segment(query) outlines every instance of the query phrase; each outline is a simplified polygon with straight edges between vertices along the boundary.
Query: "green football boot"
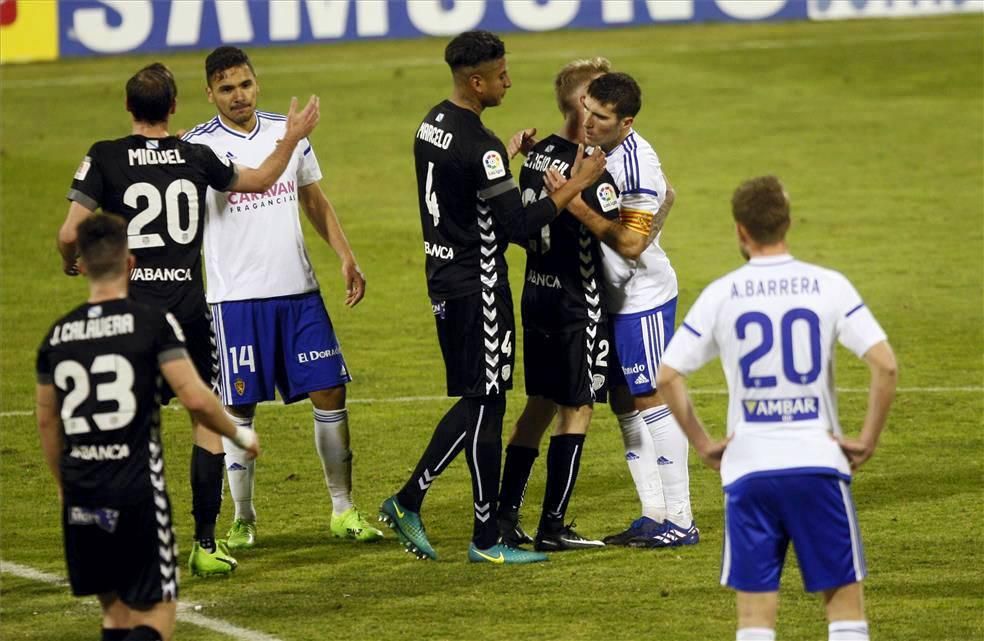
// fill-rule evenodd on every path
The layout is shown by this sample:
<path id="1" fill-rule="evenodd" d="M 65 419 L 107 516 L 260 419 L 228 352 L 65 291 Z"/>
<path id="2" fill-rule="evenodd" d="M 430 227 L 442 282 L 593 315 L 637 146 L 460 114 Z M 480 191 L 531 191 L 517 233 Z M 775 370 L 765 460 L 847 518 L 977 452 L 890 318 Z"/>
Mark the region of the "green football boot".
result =
<path id="1" fill-rule="evenodd" d="M 356 508 L 353 507 L 339 514 L 333 512 L 329 526 L 334 537 L 352 539 L 361 542 L 374 542 L 383 538 L 383 532 L 370 524 Z"/>
<path id="2" fill-rule="evenodd" d="M 407 551 L 413 554 L 420 560 L 429 559 L 436 560 L 437 556 L 427 537 L 423 524 L 418 513 L 406 509 L 401 506 L 394 495 L 384 501 L 380 508 L 379 520 L 394 530 Z"/>
<path id="3" fill-rule="evenodd" d="M 222 576 L 230 575 L 237 567 L 237 561 L 232 557 L 217 542 L 215 551 L 211 552 L 200 546 L 199 542 L 195 540 L 189 557 L 188 566 L 192 575 L 201 577 Z"/>
<path id="4" fill-rule="evenodd" d="M 501 543 L 495 545 L 487 549 L 482 550 L 477 548 L 473 542 L 469 545 L 468 561 L 475 563 L 514 564 L 527 564 L 548 561 L 548 556 L 542 553 L 509 546 Z"/>
<path id="5" fill-rule="evenodd" d="M 256 525 L 255 521 L 247 521 L 243 519 L 235 519 L 227 534 L 225 545 L 229 550 L 240 549 L 249 549 L 255 547 L 256 533 Z"/>

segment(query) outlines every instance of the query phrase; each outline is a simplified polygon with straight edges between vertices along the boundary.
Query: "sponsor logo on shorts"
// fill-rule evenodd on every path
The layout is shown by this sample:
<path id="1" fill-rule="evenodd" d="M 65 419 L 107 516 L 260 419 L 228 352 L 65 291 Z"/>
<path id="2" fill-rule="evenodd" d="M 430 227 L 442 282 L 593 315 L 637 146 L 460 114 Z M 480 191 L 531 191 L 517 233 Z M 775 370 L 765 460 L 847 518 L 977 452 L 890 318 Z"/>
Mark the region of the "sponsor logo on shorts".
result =
<path id="1" fill-rule="evenodd" d="M 446 301 L 436 301 L 432 300 L 431 302 L 432 310 L 433 314 L 438 318 L 442 320 L 446 319 Z"/>
<path id="2" fill-rule="evenodd" d="M 508 381 L 511 376 L 511 366 L 508 364 L 504 364 L 501 369 L 501 374 L 503 381 Z"/>
<path id="3" fill-rule="evenodd" d="M 325 350 L 311 350 L 307 352 L 298 353 L 297 358 L 299 363 L 304 363 L 311 362 L 322 359 L 331 358 L 341 355 L 340 345 L 333 348 Z"/>
<path id="4" fill-rule="evenodd" d="M 244 380 L 240 378 L 236 378 L 234 381 L 234 387 L 236 391 L 239 396 L 243 396 L 244 394 L 246 385 Z"/>
<path id="5" fill-rule="evenodd" d="M 634 385 L 639 385 L 648 384 L 650 381 L 644 374 L 640 373 L 634 380 Z"/>
<path id="6" fill-rule="evenodd" d="M 633 374 L 637 374 L 645 371 L 646 369 L 645 364 L 638 363 L 630 367 L 622 367 L 623 374 L 626 376 Z"/>
<path id="7" fill-rule="evenodd" d="M 597 391 L 601 389 L 605 385 L 606 379 L 605 375 L 597 374 L 593 374 L 591 386 L 593 391 Z"/>
<path id="8" fill-rule="evenodd" d="M 793 397 L 795 398 L 776 399 L 743 400 L 742 404 L 745 422 L 763 422 L 767 423 L 782 422 L 790 422 L 817 419 L 819 414 L 819 405 L 817 397 Z"/>
<path id="9" fill-rule="evenodd" d="M 68 521 L 70 525 L 96 525 L 101 529 L 109 533 L 113 533 L 116 529 L 119 517 L 119 511 L 107 508 L 90 508 L 73 506 L 69 508 Z"/>

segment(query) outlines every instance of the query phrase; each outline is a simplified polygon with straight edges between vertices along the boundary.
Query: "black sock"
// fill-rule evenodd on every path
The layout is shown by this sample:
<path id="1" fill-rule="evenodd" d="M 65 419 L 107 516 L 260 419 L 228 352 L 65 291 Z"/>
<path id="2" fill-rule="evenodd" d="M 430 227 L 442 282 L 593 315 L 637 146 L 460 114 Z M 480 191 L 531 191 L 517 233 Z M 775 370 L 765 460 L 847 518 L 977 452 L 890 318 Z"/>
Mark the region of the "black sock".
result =
<path id="1" fill-rule="evenodd" d="M 195 537 L 203 546 L 210 541 L 214 552 L 215 525 L 221 508 L 224 468 L 224 453 L 213 454 L 195 444 L 192 451 L 191 466 L 192 513 L 195 521 Z"/>
<path id="2" fill-rule="evenodd" d="M 124 641 L 163 641 L 163 638 L 160 632 L 150 626 L 142 625 L 132 629 L 126 637 L 124 637 Z"/>
<path id="3" fill-rule="evenodd" d="M 124 641 L 130 632 L 130 628 L 102 628 L 102 632 L 101 641 Z"/>
<path id="4" fill-rule="evenodd" d="M 499 513 L 518 512 L 523 502 L 526 489 L 535 460 L 538 456 L 538 449 L 513 444 L 506 446 L 506 456 L 503 468 L 501 488 L 499 496 Z"/>
<path id="5" fill-rule="evenodd" d="M 505 410 L 505 396 L 487 396 L 468 399 L 472 416 L 471 426 L 467 434 L 466 455 L 471 474 L 473 491 L 474 513 L 473 542 L 480 549 L 486 549 L 496 544 L 499 537 L 498 525 L 495 517 L 497 505 L 501 459 L 501 445 L 502 423 Z"/>
<path id="6" fill-rule="evenodd" d="M 551 437 L 547 458 L 547 479 L 540 525 L 541 530 L 557 529 L 563 525 L 563 520 L 576 483 L 585 438 L 584 434 L 566 434 Z"/>
<path id="7" fill-rule="evenodd" d="M 419 513 L 427 490 L 435 478 L 444 470 L 463 448 L 466 440 L 464 437 L 469 425 L 469 408 L 464 398 L 449 409 L 438 424 L 426 449 L 409 479 L 397 495 L 397 500 L 406 509 Z"/>

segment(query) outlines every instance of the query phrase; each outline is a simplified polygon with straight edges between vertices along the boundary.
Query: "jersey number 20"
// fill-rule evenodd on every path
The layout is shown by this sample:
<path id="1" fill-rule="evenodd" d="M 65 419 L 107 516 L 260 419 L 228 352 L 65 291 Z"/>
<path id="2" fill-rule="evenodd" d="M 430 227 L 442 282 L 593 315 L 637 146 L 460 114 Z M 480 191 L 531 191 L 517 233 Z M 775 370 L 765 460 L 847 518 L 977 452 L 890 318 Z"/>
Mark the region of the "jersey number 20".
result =
<path id="1" fill-rule="evenodd" d="M 817 313 L 805 308 L 794 308 L 785 313 L 780 322 L 781 349 L 783 372 L 787 380 L 795 384 L 810 384 L 818 378 L 821 367 L 820 323 Z M 771 351 L 774 345 L 773 322 L 765 313 L 752 311 L 742 314 L 736 321 L 736 332 L 738 339 L 745 340 L 748 325 L 759 325 L 761 332 L 761 343 L 739 359 L 743 383 L 746 388 L 768 388 L 777 386 L 777 378 L 773 376 L 752 376 L 751 371 L 753 364 Z M 796 322 L 805 322 L 808 330 L 810 365 L 805 371 L 798 370 L 794 361 L 793 328 Z"/>
<path id="2" fill-rule="evenodd" d="M 124 204 L 133 209 L 137 209 L 142 198 L 147 205 L 129 222 L 127 231 L 129 249 L 135 249 L 161 247 L 165 245 L 163 237 L 157 233 L 143 233 L 144 228 L 158 218 L 163 209 L 165 213 L 168 235 L 178 244 L 188 244 L 193 241 L 197 232 L 199 216 L 198 195 L 196 187 L 190 180 L 179 179 L 170 183 L 164 193 L 163 200 L 160 192 L 152 184 L 144 182 L 134 183 L 124 192 L 123 199 Z M 180 196 L 185 196 L 188 210 L 188 227 L 182 227 L 180 217 Z"/>

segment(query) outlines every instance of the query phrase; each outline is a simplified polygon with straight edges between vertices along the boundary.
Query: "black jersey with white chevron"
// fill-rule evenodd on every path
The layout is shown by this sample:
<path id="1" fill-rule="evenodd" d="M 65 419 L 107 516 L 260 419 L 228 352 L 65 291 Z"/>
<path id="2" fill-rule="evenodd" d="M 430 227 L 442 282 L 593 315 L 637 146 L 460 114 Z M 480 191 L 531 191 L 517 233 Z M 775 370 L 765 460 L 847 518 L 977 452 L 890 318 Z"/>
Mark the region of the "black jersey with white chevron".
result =
<path id="1" fill-rule="evenodd" d="M 521 310 L 524 327 L 550 332 L 580 329 L 592 323 L 602 322 L 605 306 L 601 284 L 601 256 L 597 239 L 566 210 L 549 224 L 542 227 L 527 243 L 527 260 Z M 569 177 L 577 152 L 577 144 L 556 135 L 551 135 L 538 143 L 528 155 L 520 174 L 523 202 L 529 203 L 545 197 L 544 174 L 551 167 Z M 618 216 L 618 191 L 611 176 L 606 171 L 597 182 L 582 193 L 582 200 L 598 213 L 612 220 Z"/>
<path id="2" fill-rule="evenodd" d="M 78 505 L 128 505 L 164 493 L 164 485 L 158 393 L 159 366 L 170 359 L 186 357 L 182 329 L 172 315 L 128 299 L 119 299 L 96 304 L 84 304 L 57 321 L 49 331 L 39 349 L 36 368 L 38 383 L 54 385 L 63 427 L 63 446 L 60 465 L 65 495 Z"/>

